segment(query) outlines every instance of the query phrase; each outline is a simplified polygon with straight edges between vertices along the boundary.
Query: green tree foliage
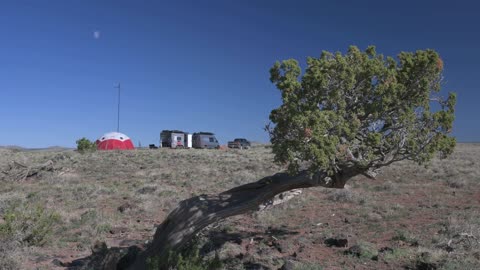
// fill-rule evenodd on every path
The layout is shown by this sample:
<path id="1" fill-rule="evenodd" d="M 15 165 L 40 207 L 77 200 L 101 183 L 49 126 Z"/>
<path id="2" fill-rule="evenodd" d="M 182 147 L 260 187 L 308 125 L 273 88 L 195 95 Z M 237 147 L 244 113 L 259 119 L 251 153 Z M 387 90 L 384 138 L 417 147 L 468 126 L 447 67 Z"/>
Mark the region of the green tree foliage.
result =
<path id="1" fill-rule="evenodd" d="M 91 152 L 96 150 L 96 146 L 95 142 L 91 142 L 91 141 L 84 137 L 82 137 L 82 138 L 76 141 L 77 147 L 77 149 L 80 153 Z"/>
<path id="2" fill-rule="evenodd" d="M 421 164 L 428 161 L 438 153 L 443 157 L 453 152 L 456 140 L 448 135 L 452 128 L 454 119 L 455 93 L 450 93 L 446 99 L 440 96 L 442 78 L 443 62 L 435 50 L 421 50 L 414 52 L 401 52 L 396 59 L 376 53 L 375 47 L 370 46 L 364 52 L 352 45 L 346 54 L 323 52 L 319 58 L 308 57 L 306 70 L 303 74 L 298 62 L 292 59 L 275 63 L 270 72 L 272 81 L 281 92 L 283 104 L 271 112 L 270 119 L 274 123 L 274 128 L 266 127 L 270 133 L 273 150 L 277 162 L 288 164 L 291 172 L 297 172 L 302 165 L 307 165 L 311 173 L 325 169 L 331 176 L 340 173 L 344 170 L 354 168 L 361 173 L 368 174 L 379 168 L 400 160 L 412 160 Z"/>

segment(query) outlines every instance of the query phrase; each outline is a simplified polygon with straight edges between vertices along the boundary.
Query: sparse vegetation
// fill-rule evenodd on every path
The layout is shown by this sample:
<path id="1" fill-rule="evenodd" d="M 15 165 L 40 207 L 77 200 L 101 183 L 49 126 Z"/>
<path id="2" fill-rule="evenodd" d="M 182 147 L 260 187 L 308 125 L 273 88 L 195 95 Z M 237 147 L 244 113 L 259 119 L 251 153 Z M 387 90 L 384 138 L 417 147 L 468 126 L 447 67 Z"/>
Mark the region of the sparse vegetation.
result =
<path id="1" fill-rule="evenodd" d="M 185 248 L 180 252 L 176 253 L 170 252 L 167 258 L 150 257 L 147 262 L 147 268 L 150 270 L 161 270 L 165 269 L 186 270 L 217 270 L 222 269 L 222 264 L 217 255 L 210 260 L 206 260 L 199 255 L 199 251 L 200 252 L 198 243 L 196 239 L 195 239 L 190 242 L 189 246 Z"/>
<path id="2" fill-rule="evenodd" d="M 309 263 L 300 263 L 294 267 L 293 270 L 322 270 L 325 268 L 320 265 L 321 264 Z"/>
<path id="3" fill-rule="evenodd" d="M 19 251 L 19 247 L 17 243 L 11 239 L 6 238 L 5 236 L 0 236 L 0 265 L 2 270 L 16 270 L 21 269 L 20 265 Z"/>
<path id="4" fill-rule="evenodd" d="M 476 239 L 480 239 L 479 205 L 477 201 L 480 196 L 480 173 L 475 166 L 480 158 L 480 144 L 459 144 L 451 157 L 443 161 L 436 159 L 426 169 L 409 162 L 402 162 L 385 169 L 377 181 L 360 176 L 354 179 L 344 191 L 319 188 L 308 189 L 288 202 L 257 213 L 230 218 L 212 226 L 202 234 L 202 240 L 197 248 L 199 265 L 204 265 L 218 256 L 223 269 L 249 269 L 256 267 L 281 268 L 286 258 L 291 258 L 295 254 L 296 267 L 307 269 L 359 268 L 366 269 L 399 269 L 417 266 L 417 261 L 428 260 L 439 269 L 476 269 L 480 262 Z M 155 229 L 178 202 L 193 195 L 218 192 L 272 174 L 282 169 L 274 163 L 271 148 L 260 146 L 247 151 L 189 150 L 138 150 L 126 152 L 89 152 L 82 154 L 71 151 L 15 151 L 0 149 L 0 176 L 5 177 L 0 186 L 0 226 L 6 227 L 5 214 L 17 211 L 34 216 L 36 205 L 43 208 L 43 218 L 54 212 L 60 219 L 51 228 L 40 248 L 11 238 L 2 238 L 0 242 L 0 264 L 6 269 L 53 269 L 52 260 L 56 258 L 65 263 L 81 258 L 91 258 L 91 249 L 96 241 L 104 241 L 110 247 L 139 245 L 152 237 Z M 14 160 L 27 165 L 44 163 L 52 159 L 54 169 L 23 181 L 10 181 L 7 174 L 3 174 Z M 361 242 L 368 242 L 372 249 L 370 253 L 378 252 L 378 261 L 342 253 Z M 342 237 L 348 241 L 348 247 L 327 246 L 325 239 Z M 450 178 L 466 181 L 463 187 L 451 188 L 447 184 Z"/>
<path id="5" fill-rule="evenodd" d="M 60 218 L 58 214 L 39 205 L 31 205 L 24 203 L 22 204 L 12 206 L 4 212 L 2 218 L 4 223 L 0 223 L 0 237 L 7 239 L 10 238 L 25 244 L 33 246 L 43 246 L 48 241 L 50 236 L 53 234 L 55 225 L 59 224 Z"/>
<path id="6" fill-rule="evenodd" d="M 418 245 L 418 241 L 407 232 L 404 230 L 397 230 L 396 229 L 395 234 L 392 238 L 393 241 L 401 241 L 408 244 L 412 246 L 416 246 Z"/>
<path id="7" fill-rule="evenodd" d="M 356 203 L 362 204 L 366 203 L 364 198 L 360 198 L 360 196 L 353 191 L 349 189 L 337 189 L 339 190 L 335 190 L 331 191 L 329 197 L 328 195 L 328 199 L 335 202 Z"/>

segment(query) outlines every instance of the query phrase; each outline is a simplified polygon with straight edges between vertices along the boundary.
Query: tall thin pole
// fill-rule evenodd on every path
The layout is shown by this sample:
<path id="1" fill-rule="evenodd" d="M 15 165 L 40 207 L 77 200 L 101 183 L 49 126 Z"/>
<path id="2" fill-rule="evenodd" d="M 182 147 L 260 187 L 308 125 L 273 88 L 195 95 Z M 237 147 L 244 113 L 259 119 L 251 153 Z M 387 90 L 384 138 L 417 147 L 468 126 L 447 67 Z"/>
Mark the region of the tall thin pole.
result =
<path id="1" fill-rule="evenodd" d="M 121 87 L 119 82 L 118 86 L 114 87 L 118 89 L 118 100 L 117 117 L 117 132 L 119 132 L 120 114 L 120 95 Z"/>

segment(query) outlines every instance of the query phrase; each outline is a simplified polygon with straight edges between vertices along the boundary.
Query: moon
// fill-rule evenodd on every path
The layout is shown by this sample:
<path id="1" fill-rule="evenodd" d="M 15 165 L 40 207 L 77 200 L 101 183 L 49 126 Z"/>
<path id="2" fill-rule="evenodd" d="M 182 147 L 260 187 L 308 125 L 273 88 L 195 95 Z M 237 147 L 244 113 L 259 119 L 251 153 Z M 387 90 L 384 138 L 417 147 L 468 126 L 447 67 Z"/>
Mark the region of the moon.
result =
<path id="1" fill-rule="evenodd" d="M 97 30 L 96 29 L 93 33 L 94 40 L 95 39 L 99 39 L 100 37 L 101 32 Z"/>

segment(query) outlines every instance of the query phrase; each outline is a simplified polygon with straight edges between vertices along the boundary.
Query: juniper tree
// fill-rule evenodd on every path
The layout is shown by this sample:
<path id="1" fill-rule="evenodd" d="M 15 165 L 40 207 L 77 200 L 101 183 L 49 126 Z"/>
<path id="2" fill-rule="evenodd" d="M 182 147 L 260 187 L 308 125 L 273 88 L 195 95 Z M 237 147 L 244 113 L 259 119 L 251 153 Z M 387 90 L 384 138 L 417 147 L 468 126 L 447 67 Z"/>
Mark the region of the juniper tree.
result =
<path id="1" fill-rule="evenodd" d="M 270 117 L 275 126 L 269 130 L 276 161 L 287 164 L 291 173 L 297 173 L 301 164 L 306 165 L 311 173 L 323 171 L 336 178 L 347 172 L 374 175 L 375 171 L 394 162 L 407 159 L 421 164 L 427 162 L 437 153 L 444 157 L 451 153 L 455 145 L 455 138 L 448 136 L 452 128 L 454 117 L 455 94 L 451 92 L 445 100 L 439 95 L 441 90 L 443 63 L 438 54 L 432 50 L 419 50 L 414 53 L 404 52 L 400 53 L 397 60 L 376 53 L 375 47 L 370 46 L 363 52 L 352 45 L 344 56 L 338 52 L 334 54 L 324 51 L 319 58 L 308 58 L 305 73 L 301 75 L 301 69 L 297 61 L 292 59 L 275 63 L 271 70 L 271 80 L 282 93 L 283 104 L 271 112 Z"/>
<path id="2" fill-rule="evenodd" d="M 452 128 L 454 118 L 455 94 L 451 93 L 445 98 L 441 97 L 443 61 L 434 50 L 421 50 L 414 52 L 401 52 L 396 59 L 377 54 L 374 47 L 368 47 L 364 52 L 353 46 L 344 54 L 323 52 L 319 58 L 307 58 L 307 65 L 303 74 L 298 61 L 292 59 L 275 63 L 270 72 L 270 79 L 281 92 L 283 103 L 270 113 L 271 124 L 268 128 L 275 157 L 275 161 L 286 165 L 287 171 L 264 178 L 256 182 L 240 186 L 216 195 L 201 195 L 182 201 L 157 229 L 153 241 L 146 250 L 136 255 L 127 255 L 134 264 L 126 263 L 128 269 L 144 269 L 148 258 L 165 258 L 169 252 L 179 250 L 198 232 L 210 224 L 228 217 L 256 210 L 259 205 L 279 194 L 294 189 L 320 186 L 330 188 L 343 188 L 347 181 L 358 174 L 373 177 L 380 168 L 401 160 L 411 160 L 421 164 L 429 161 L 436 155 L 445 157 L 452 152 L 455 146 L 455 139 L 448 135 Z"/>

